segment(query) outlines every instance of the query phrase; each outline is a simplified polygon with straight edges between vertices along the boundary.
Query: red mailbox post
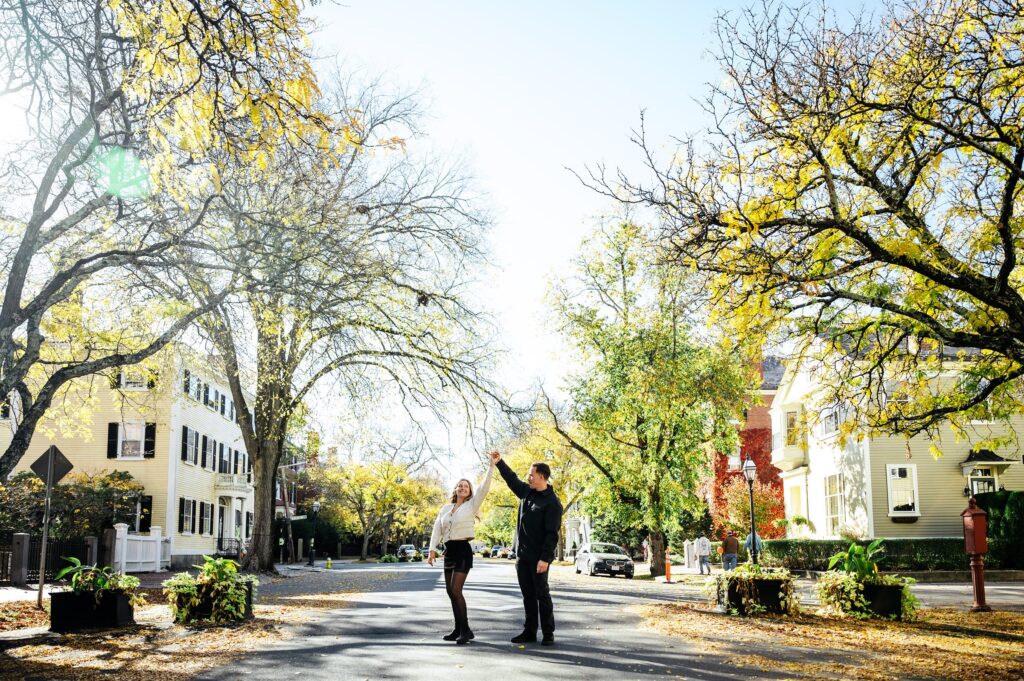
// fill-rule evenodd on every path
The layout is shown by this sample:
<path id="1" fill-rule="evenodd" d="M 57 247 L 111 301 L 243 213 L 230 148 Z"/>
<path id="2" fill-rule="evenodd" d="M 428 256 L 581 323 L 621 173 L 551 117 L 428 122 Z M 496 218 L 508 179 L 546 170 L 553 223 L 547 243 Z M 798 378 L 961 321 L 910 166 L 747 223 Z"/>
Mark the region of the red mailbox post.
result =
<path id="1" fill-rule="evenodd" d="M 991 611 L 985 600 L 984 570 L 983 557 L 987 550 L 987 515 L 986 511 L 978 507 L 975 497 L 970 497 L 968 508 L 961 513 L 963 524 L 966 551 L 970 556 L 970 561 L 973 589 L 974 603 L 969 612 L 986 612 Z"/>

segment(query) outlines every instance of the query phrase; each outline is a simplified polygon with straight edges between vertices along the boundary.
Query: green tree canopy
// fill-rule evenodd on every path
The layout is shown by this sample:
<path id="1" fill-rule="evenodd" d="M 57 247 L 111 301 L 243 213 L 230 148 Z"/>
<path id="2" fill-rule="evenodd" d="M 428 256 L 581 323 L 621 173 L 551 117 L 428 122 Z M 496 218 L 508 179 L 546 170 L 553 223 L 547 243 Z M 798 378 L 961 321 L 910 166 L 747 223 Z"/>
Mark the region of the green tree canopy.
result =
<path id="1" fill-rule="evenodd" d="M 687 141 L 668 162 L 660 162 L 641 132 L 637 140 L 651 169 L 651 181 L 607 180 L 599 169 L 590 175 L 601 192 L 656 209 L 664 223 L 663 241 L 680 267 L 702 272 L 717 310 L 741 334 L 792 334 L 803 343 L 801 350 L 832 373 L 829 400 L 851 405 L 869 430 L 912 435 L 952 419 L 954 425 L 984 415 L 1005 418 L 1024 411 L 1024 271 L 1018 261 L 1024 238 L 1021 216 L 1024 169 L 1024 57 L 1024 18 L 1017 5 L 999 0 L 916 0 L 890 5 L 881 15 L 838 19 L 825 7 L 770 4 L 719 19 L 717 56 L 725 78 L 712 88 L 706 105 L 716 121 L 708 131 Z"/>
<path id="2" fill-rule="evenodd" d="M 753 365 L 737 347 L 700 333 L 693 307 L 699 297 L 682 270 L 662 266 L 648 230 L 627 221 L 600 228 L 578 261 L 578 279 L 559 285 L 554 292 L 555 308 L 562 333 L 577 350 L 582 369 L 570 380 L 569 426 L 549 403 L 548 408 L 558 433 L 596 468 L 600 484 L 594 488 L 588 503 L 624 526 L 645 529 L 649 535 L 655 575 L 663 570 L 666 531 L 676 528 L 683 512 L 702 513 L 704 503 L 695 490 L 708 473 L 710 448 L 726 452 L 736 447 L 736 428 L 730 422 L 739 416 L 754 379 Z"/>

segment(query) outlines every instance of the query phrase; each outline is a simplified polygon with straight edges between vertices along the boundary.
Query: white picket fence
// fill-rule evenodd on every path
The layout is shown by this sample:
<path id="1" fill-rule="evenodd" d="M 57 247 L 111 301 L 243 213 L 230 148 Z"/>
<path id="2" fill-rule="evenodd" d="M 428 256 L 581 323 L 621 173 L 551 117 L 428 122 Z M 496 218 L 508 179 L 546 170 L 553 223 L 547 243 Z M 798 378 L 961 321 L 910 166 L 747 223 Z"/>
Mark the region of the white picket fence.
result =
<path id="1" fill-rule="evenodd" d="M 128 534 L 128 524 L 115 524 L 115 532 L 114 553 L 112 565 L 115 570 L 123 573 L 144 572 L 156 572 L 164 570 L 170 563 L 170 546 L 169 539 L 162 538 L 162 528 L 158 526 L 151 527 L 149 535 Z"/>

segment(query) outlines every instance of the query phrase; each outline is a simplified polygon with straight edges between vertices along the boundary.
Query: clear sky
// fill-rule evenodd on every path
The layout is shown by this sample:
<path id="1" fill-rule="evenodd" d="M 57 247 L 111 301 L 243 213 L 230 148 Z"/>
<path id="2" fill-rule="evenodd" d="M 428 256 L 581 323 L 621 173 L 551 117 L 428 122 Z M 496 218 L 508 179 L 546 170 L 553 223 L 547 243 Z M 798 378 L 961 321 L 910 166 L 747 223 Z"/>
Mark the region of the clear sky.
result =
<path id="1" fill-rule="evenodd" d="M 559 355 L 560 339 L 547 327 L 544 295 L 552 275 L 565 271 L 596 216 L 613 210 L 609 202 L 583 186 L 568 170 L 603 162 L 610 167 L 636 168 L 638 156 L 628 139 L 645 109 L 649 139 L 667 153 L 672 147 L 670 136 L 698 131 L 707 122 L 697 102 L 721 75 L 708 50 L 714 47 L 712 29 L 717 13 L 737 10 L 750 3 L 725 1 L 537 2 L 370 0 L 344 0 L 344 4 L 326 2 L 313 9 L 321 30 L 312 38 L 317 51 L 335 55 L 349 67 L 380 76 L 396 86 L 420 90 L 427 115 L 423 128 L 436 148 L 467 159 L 494 219 L 491 244 L 496 269 L 482 293 L 485 304 L 495 314 L 509 355 L 499 377 L 512 389 L 526 390 L 539 380 L 557 391 L 568 365 Z M 831 5 L 840 13 L 861 5 L 844 0 Z"/>
<path id="2" fill-rule="evenodd" d="M 465 158 L 486 197 L 486 207 L 494 218 L 490 249 L 496 265 L 492 285 L 482 288 L 485 304 L 494 312 L 510 355 L 501 379 L 522 390 L 538 379 L 557 389 L 563 366 L 557 356 L 559 341 L 545 326 L 544 294 L 551 274 L 564 271 L 596 215 L 612 208 L 608 201 L 582 186 L 566 167 L 582 170 L 585 164 L 629 165 L 638 159 L 628 140 L 644 108 L 655 140 L 666 141 L 670 133 L 684 133 L 699 126 L 702 116 L 693 99 L 702 95 L 704 82 L 717 76 L 715 66 L 707 52 L 714 13 L 737 3 L 687 2 L 419 2 L 392 0 L 346 0 L 344 5 L 323 3 L 313 11 L 322 29 L 313 37 L 316 50 L 333 53 L 354 69 L 382 74 L 387 81 L 422 92 L 427 117 L 423 126 L 435 148 Z"/>

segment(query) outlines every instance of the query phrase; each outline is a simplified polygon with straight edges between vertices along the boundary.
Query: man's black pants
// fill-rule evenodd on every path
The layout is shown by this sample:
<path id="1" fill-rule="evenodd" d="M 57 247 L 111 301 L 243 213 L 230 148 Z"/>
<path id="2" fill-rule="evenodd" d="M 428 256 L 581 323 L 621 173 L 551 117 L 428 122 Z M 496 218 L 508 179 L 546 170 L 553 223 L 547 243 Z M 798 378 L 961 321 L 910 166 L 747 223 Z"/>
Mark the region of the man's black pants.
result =
<path id="1" fill-rule="evenodd" d="M 522 593 L 526 619 L 524 631 L 536 633 L 538 626 L 538 611 L 539 613 L 539 625 L 544 634 L 553 634 L 555 629 L 553 606 L 548 584 L 549 570 L 537 575 L 537 565 L 538 561 L 517 559 L 516 568 L 519 585 Z"/>

